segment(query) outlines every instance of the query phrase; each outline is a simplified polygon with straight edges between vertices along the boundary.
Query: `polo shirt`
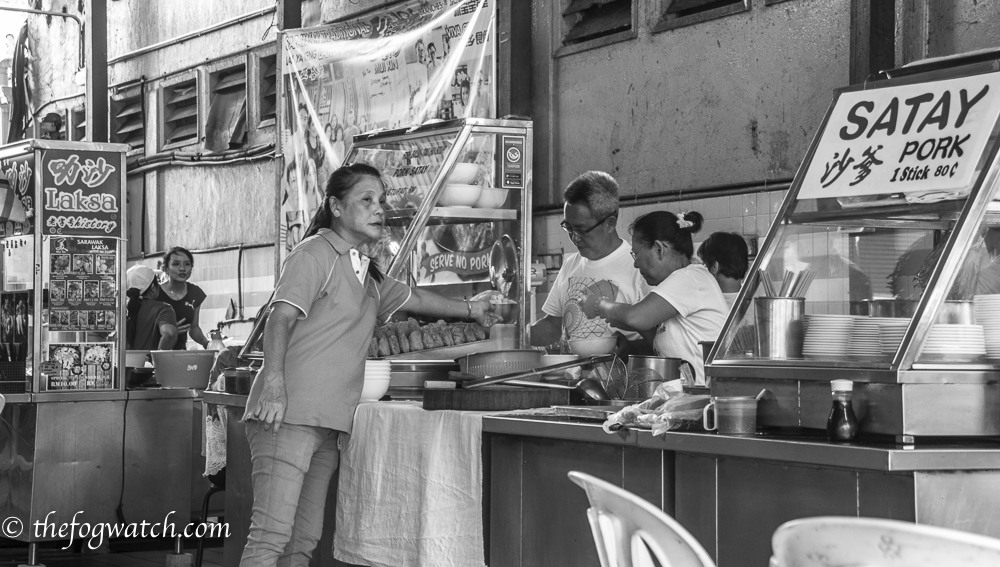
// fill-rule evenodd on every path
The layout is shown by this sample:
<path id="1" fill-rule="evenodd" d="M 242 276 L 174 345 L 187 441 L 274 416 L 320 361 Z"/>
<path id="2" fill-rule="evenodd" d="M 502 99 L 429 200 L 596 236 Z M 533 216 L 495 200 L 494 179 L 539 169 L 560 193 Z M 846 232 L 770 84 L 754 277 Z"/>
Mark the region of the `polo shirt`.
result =
<path id="1" fill-rule="evenodd" d="M 356 408 L 363 388 L 365 360 L 376 322 L 386 320 L 409 300 L 412 291 L 407 285 L 386 276 L 380 284 L 362 271 L 360 257 L 345 240 L 329 229 L 322 229 L 319 233 L 301 242 L 287 257 L 275 290 L 273 302 L 286 302 L 301 312 L 291 331 L 285 362 L 284 374 L 287 394 L 286 423 L 329 428 L 350 433 Z M 257 402 L 248 399 L 248 406 Z"/>

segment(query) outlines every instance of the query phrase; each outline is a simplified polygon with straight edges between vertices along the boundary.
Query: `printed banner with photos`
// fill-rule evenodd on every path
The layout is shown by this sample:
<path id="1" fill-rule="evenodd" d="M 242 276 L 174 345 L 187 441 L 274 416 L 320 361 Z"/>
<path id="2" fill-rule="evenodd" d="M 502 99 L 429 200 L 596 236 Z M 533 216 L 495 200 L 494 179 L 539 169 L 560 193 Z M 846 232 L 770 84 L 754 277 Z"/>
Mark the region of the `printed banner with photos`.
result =
<path id="1" fill-rule="evenodd" d="M 281 141 L 285 161 L 281 184 L 282 196 L 280 238 L 283 254 L 296 245 L 324 198 L 325 179 L 349 156 L 354 136 L 367 131 L 408 127 L 433 119 L 444 120 L 469 117 L 495 118 L 495 8 L 491 0 L 444 0 L 433 2 L 415 0 L 394 4 L 391 8 L 339 23 L 285 32 L 281 43 L 283 71 L 283 126 Z"/>
<path id="2" fill-rule="evenodd" d="M 117 277 L 117 240 L 112 238 L 84 238 L 52 237 L 49 273 L 49 331 L 109 331 L 115 328 L 115 310 L 118 302 Z"/>

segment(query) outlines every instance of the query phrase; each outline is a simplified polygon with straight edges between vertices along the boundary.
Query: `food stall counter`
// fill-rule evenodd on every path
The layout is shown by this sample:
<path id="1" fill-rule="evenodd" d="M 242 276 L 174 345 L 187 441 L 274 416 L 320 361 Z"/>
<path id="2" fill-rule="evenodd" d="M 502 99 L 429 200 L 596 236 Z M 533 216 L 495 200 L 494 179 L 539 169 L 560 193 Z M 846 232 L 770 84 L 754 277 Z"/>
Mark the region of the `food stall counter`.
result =
<path id="1" fill-rule="evenodd" d="M 720 566 L 768 563 L 770 535 L 782 522 L 803 517 L 825 515 L 881 517 L 954 528 L 999 537 L 1000 523 L 991 512 L 1000 502 L 994 487 L 1000 480 L 1000 447 L 992 440 L 936 440 L 907 445 L 888 442 L 831 443 L 816 434 L 760 434 L 748 438 L 700 432 L 670 432 L 655 437 L 648 431 L 605 433 L 599 422 L 574 422 L 572 418 L 557 418 L 490 415 L 483 418 L 483 453 L 489 455 L 490 565 L 570 565 L 594 563 L 592 546 L 580 545 L 590 537 L 586 495 L 565 477 L 570 470 L 587 472 L 630 490 L 672 515 L 700 541 Z M 559 521 L 560 534 L 543 529 Z"/>

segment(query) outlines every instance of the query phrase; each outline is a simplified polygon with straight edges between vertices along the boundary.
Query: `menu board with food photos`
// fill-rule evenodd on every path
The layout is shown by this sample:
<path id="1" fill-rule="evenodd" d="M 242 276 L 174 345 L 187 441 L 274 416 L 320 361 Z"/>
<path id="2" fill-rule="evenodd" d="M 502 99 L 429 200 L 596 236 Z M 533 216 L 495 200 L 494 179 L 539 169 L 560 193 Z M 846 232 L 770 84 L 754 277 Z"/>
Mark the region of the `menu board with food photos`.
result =
<path id="1" fill-rule="evenodd" d="M 47 351 L 48 361 L 56 363 L 47 374 L 48 378 L 48 390 L 79 390 L 110 389 L 113 385 L 113 373 L 115 346 L 113 342 L 76 344 L 72 343 L 49 343 Z"/>
<path id="2" fill-rule="evenodd" d="M 117 269 L 117 240 L 112 238 L 92 238 L 52 237 L 49 258 L 49 331 L 110 331 L 115 329 L 115 310 L 118 302 Z"/>

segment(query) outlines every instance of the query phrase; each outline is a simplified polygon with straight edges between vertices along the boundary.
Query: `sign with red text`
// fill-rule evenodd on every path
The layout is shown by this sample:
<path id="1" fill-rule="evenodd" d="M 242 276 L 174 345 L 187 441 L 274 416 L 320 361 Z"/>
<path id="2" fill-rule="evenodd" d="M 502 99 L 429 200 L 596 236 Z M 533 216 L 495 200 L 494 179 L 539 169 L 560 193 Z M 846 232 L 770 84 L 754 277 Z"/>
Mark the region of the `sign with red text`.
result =
<path id="1" fill-rule="evenodd" d="M 4 189 L 0 211 L 0 237 L 24 234 L 32 234 L 33 230 L 34 212 L 35 206 L 33 202 L 35 174 L 35 156 L 33 152 L 10 158 L 0 159 L 0 189 Z"/>
<path id="2" fill-rule="evenodd" d="M 42 177 L 41 220 L 43 233 L 82 236 L 98 236 L 123 237 L 123 228 L 121 221 L 121 197 L 122 177 L 120 152 L 61 150 L 48 149 L 43 152 L 40 173 Z"/>
<path id="3" fill-rule="evenodd" d="M 919 192 L 925 191 L 952 192 L 957 196 L 967 194 L 978 164 L 1000 112 L 1000 72 L 942 81 L 845 93 L 838 98 L 805 176 L 798 198 L 805 199 Z"/>

